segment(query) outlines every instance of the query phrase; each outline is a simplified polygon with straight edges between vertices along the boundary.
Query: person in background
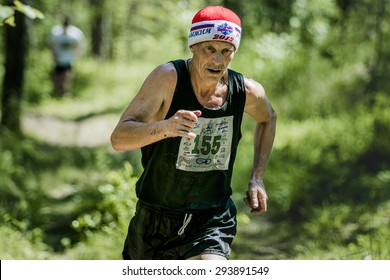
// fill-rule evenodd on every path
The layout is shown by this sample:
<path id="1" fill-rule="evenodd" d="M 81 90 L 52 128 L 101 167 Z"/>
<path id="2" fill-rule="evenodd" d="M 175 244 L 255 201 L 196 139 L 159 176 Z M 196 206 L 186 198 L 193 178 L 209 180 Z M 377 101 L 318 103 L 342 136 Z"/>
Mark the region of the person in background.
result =
<path id="1" fill-rule="evenodd" d="M 57 25 L 52 28 L 48 42 L 50 48 L 53 55 L 55 66 L 53 77 L 54 89 L 55 93 L 58 97 L 62 97 L 71 90 L 73 77 L 72 66 L 74 60 L 81 55 L 82 55 L 85 50 L 86 44 L 85 36 L 81 30 L 75 26 L 70 24 L 70 20 L 69 17 L 65 17 L 62 25 Z"/>
<path id="2" fill-rule="evenodd" d="M 254 133 L 254 160 L 247 191 L 244 201 L 254 214 L 261 214 L 267 211 L 267 195 L 263 180 L 267 164 L 273 144 L 276 126 L 276 114 L 260 83 L 228 68 L 239 47 L 242 29 L 240 18 L 232 11 L 221 6 L 209 6 L 197 12 L 193 19 L 188 38 L 188 45 L 192 54 L 191 58 L 171 61 L 157 67 L 147 77 L 136 96 L 130 103 L 122 115 L 111 136 L 111 142 L 114 149 L 120 151 L 141 148 L 143 172 L 136 184 L 136 192 L 138 199 L 135 216 L 131 219 L 122 254 L 124 259 L 229 259 L 232 241 L 236 234 L 236 208 L 231 198 L 232 192 L 231 182 L 233 167 L 241 134 L 241 124 L 244 111 L 257 123 Z"/>

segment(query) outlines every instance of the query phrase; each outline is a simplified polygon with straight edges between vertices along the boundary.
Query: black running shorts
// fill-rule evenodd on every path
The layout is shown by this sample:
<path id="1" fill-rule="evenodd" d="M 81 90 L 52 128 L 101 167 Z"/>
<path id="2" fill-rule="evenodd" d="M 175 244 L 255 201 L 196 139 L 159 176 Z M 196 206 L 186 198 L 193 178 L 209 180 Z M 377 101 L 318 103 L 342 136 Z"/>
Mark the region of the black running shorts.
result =
<path id="1" fill-rule="evenodd" d="M 67 72 L 72 70 L 72 66 L 70 64 L 68 65 L 56 65 L 55 69 L 55 73 L 59 74 L 62 73 Z"/>
<path id="2" fill-rule="evenodd" d="M 236 208 L 232 200 L 228 200 L 225 206 L 219 208 L 203 210 L 192 213 L 188 213 L 152 207 L 140 201 L 137 204 L 135 216 L 131 219 L 122 255 L 124 259 L 142 260 L 161 259 L 172 260 L 187 259 L 191 257 L 203 254 L 214 254 L 229 258 L 231 244 L 236 233 Z"/>

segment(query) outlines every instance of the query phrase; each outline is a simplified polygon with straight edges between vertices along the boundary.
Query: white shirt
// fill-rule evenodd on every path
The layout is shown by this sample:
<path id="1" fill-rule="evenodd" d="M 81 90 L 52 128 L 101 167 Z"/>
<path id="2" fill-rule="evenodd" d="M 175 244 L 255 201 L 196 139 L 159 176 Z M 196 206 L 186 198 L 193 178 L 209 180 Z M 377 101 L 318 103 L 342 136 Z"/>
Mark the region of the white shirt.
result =
<path id="1" fill-rule="evenodd" d="M 65 31 L 63 26 L 57 25 L 52 28 L 51 33 L 49 40 L 49 43 L 52 49 L 57 65 L 64 66 L 70 66 L 74 58 L 82 54 L 85 48 L 85 38 L 83 32 L 78 28 L 69 24 Z"/>

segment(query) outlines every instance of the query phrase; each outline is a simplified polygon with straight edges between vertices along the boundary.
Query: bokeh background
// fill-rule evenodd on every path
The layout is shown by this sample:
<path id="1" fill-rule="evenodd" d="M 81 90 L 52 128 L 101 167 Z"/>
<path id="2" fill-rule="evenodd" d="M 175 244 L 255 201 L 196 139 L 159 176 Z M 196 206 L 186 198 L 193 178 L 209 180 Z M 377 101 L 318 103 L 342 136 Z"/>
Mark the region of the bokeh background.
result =
<path id="1" fill-rule="evenodd" d="M 1 91 L 0 160 L 0 259 L 119 259 L 129 220 L 134 212 L 134 185 L 141 171 L 139 151 L 113 152 L 108 139 L 122 112 L 135 94 L 145 78 L 157 65 L 178 58 L 188 58 L 190 54 L 186 46 L 187 34 L 193 14 L 206 5 L 223 5 L 235 11 L 242 18 L 243 34 L 241 45 L 230 67 L 262 83 L 278 115 L 277 134 L 266 174 L 266 185 L 269 197 L 269 211 L 261 216 L 253 217 L 242 202 L 252 165 L 254 123 L 248 118 L 244 118 L 243 133 L 233 177 L 233 198 L 237 205 L 239 228 L 232 249 L 232 259 L 390 259 L 390 0 L 214 0 L 39 0 L 22 2 L 43 13 L 44 18 L 34 18 L 34 10 L 15 11 L 15 28 L 4 22 L 4 7 L 14 2 L 2 0 L 0 8 L 0 79 Z M 88 43 L 86 52 L 74 64 L 74 80 L 72 91 L 62 98 L 54 97 L 51 76 L 54 63 L 46 41 L 53 25 L 61 24 L 65 15 L 84 32 Z"/>

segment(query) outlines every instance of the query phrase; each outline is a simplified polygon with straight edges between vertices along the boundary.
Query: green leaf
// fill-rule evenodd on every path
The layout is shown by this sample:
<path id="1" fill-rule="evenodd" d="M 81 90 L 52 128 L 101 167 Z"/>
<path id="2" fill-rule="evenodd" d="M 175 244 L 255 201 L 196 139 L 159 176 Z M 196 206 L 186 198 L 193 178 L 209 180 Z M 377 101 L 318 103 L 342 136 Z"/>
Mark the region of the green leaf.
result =
<path id="1" fill-rule="evenodd" d="M 32 6 L 26 5 L 24 4 L 19 1 L 14 1 L 15 9 L 20 12 L 32 19 L 38 18 L 43 19 L 44 17 L 43 13 L 41 12 L 37 9 L 30 7 Z"/>
<path id="2" fill-rule="evenodd" d="M 42 12 L 35 8 L 31 8 L 31 10 L 35 13 L 36 17 L 36 18 L 43 19 L 44 19 L 45 16 L 44 15 Z"/>
<path id="3" fill-rule="evenodd" d="M 7 19 L 13 16 L 14 12 L 13 8 L 6 6 L 0 5 L 0 25 Z"/>
<path id="4" fill-rule="evenodd" d="M 4 23 L 9 25 L 13 27 L 17 26 L 16 25 L 15 22 L 15 18 L 16 17 L 12 16 L 8 18 L 4 21 Z"/>

